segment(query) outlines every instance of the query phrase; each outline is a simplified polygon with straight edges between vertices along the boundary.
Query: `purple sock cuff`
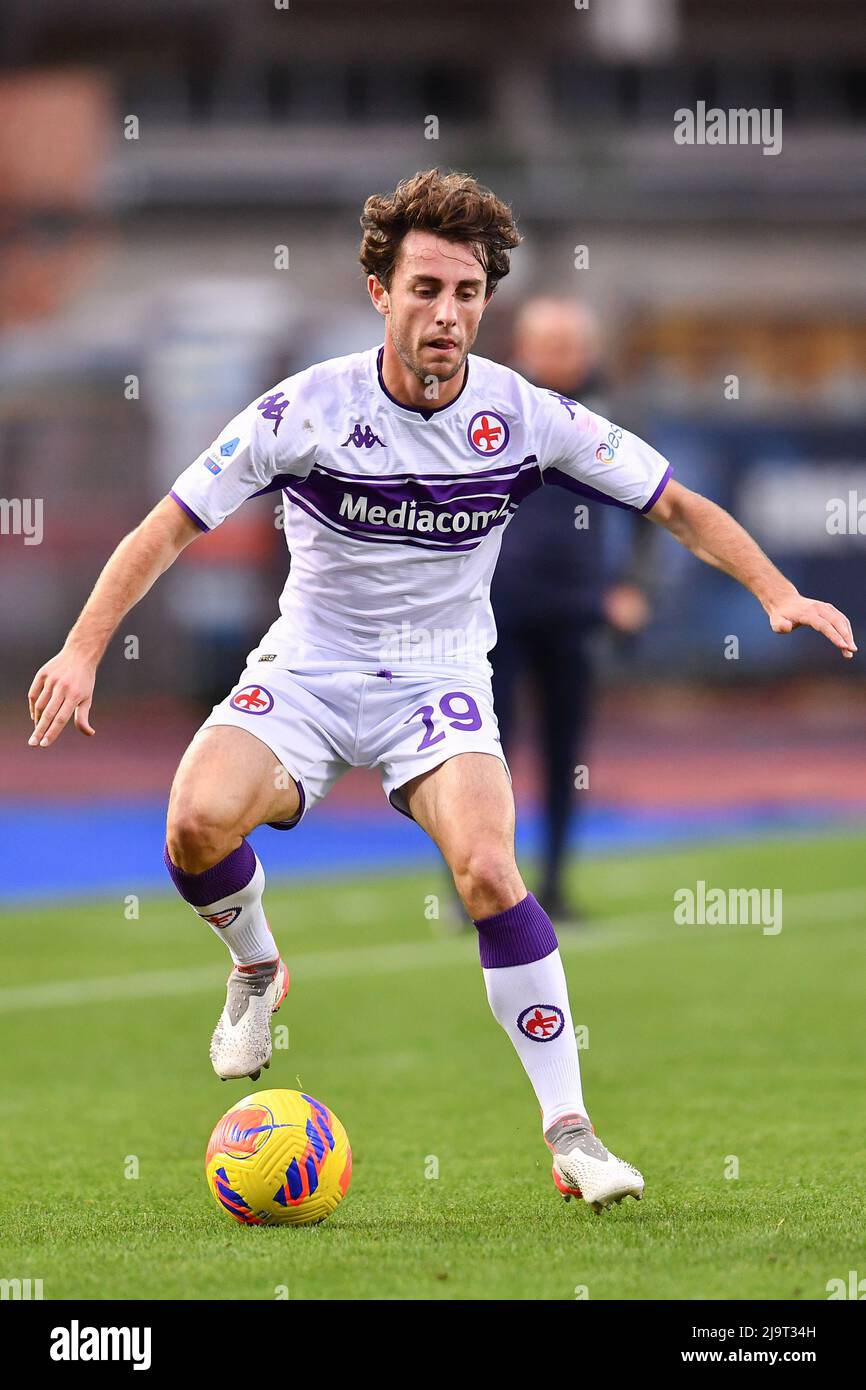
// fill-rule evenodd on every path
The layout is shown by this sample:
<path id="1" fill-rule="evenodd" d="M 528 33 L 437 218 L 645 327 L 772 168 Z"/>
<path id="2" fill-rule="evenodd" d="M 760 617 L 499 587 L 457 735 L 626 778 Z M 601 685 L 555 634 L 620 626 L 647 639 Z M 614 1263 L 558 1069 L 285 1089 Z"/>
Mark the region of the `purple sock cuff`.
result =
<path id="1" fill-rule="evenodd" d="M 194 907 L 207 906 L 244 889 L 252 879 L 256 868 L 256 855 L 248 841 L 243 840 L 240 846 L 221 861 L 200 873 L 188 873 L 172 863 L 166 843 L 164 851 L 164 860 L 170 876 L 182 897 Z"/>
<path id="2" fill-rule="evenodd" d="M 503 912 L 475 922 L 479 937 L 481 964 L 484 969 L 524 965 L 543 958 L 558 948 L 558 943 L 551 920 L 530 892 L 522 901 Z"/>

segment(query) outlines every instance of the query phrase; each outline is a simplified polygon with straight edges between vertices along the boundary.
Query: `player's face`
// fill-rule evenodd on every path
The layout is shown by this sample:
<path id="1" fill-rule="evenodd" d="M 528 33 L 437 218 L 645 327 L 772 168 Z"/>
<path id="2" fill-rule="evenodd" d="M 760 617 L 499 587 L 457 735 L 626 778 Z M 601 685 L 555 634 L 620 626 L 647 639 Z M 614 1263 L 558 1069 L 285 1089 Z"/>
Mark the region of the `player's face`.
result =
<path id="1" fill-rule="evenodd" d="M 474 343 L 487 298 L 484 272 L 468 244 L 448 242 L 429 232 L 411 231 L 403 240 L 394 270 L 390 291 L 383 291 L 377 307 L 386 315 L 393 344 L 403 363 L 422 382 L 433 376 L 444 383 L 459 372 Z"/>

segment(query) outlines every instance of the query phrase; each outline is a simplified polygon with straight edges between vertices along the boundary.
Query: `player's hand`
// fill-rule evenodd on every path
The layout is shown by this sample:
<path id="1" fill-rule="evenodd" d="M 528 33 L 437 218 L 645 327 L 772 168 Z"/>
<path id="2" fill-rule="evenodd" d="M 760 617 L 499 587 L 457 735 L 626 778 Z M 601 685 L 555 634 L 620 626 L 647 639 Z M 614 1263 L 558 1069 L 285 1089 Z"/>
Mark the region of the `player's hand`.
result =
<path id="1" fill-rule="evenodd" d="M 30 746 L 50 746 L 58 737 L 74 714 L 75 727 L 82 733 L 91 736 L 96 732 L 88 721 L 96 674 L 96 664 L 82 655 L 65 648 L 38 670 L 28 693 L 30 715 L 35 727 L 28 741 Z"/>
<path id="2" fill-rule="evenodd" d="M 788 633 L 801 626 L 808 626 L 821 633 L 838 648 L 845 659 L 851 659 L 857 650 L 850 622 L 842 612 L 830 604 L 795 594 L 768 607 L 767 611 L 772 630 L 777 633 Z"/>
<path id="3" fill-rule="evenodd" d="M 649 621 L 651 614 L 650 606 L 645 594 L 637 585 L 624 581 L 614 585 L 604 593 L 602 603 L 605 619 L 616 631 L 628 635 L 634 635 L 643 630 Z"/>

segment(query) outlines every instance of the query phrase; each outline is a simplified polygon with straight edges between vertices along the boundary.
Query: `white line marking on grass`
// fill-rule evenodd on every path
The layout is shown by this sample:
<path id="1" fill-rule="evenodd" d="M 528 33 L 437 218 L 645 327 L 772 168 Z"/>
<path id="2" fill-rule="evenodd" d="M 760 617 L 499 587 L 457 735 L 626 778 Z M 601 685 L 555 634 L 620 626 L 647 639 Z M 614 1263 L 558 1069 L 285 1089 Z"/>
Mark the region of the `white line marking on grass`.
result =
<path id="1" fill-rule="evenodd" d="M 73 1006 L 209 991 L 225 983 L 227 972 L 224 967 L 210 966 L 155 972 L 139 972 L 129 975 L 52 982 L 39 986 L 14 986 L 0 989 L 0 1014 L 39 1008 Z M 373 976 L 477 962 L 477 944 L 468 936 L 368 947 L 352 947 L 306 953 L 292 953 L 288 959 L 291 975 L 301 981 Z M 593 949 L 622 945 L 626 939 L 617 932 L 618 922 L 605 927 L 584 931 L 580 938 L 563 943 L 564 950 Z M 637 918 L 628 918 L 629 940 L 641 939 L 634 929 Z"/>
<path id="2" fill-rule="evenodd" d="M 226 966 L 209 966 L 52 982 L 41 985 L 12 986 L 0 989 L 0 1015 L 48 1007 L 78 1007 L 85 1005 L 216 990 L 227 978 Z M 365 977 L 478 962 L 475 939 L 468 935 L 367 947 L 361 946 L 292 954 L 288 961 L 291 974 L 299 981 Z M 596 926 L 561 932 L 560 949 L 564 955 L 638 945 L 683 933 L 684 928 L 674 925 L 672 908 L 608 919 Z M 866 915 L 866 888 L 787 896 L 784 907 L 786 923 L 790 917 L 842 922 Z M 741 924 L 722 928 L 699 928 L 703 931 L 755 931 L 755 926 Z"/>

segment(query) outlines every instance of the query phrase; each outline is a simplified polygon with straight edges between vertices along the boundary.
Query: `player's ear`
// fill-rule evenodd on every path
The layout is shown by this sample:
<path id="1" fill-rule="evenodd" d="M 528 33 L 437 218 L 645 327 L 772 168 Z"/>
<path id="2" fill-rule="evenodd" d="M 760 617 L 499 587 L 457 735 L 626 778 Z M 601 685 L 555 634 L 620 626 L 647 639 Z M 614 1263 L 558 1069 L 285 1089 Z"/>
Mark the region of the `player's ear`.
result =
<path id="1" fill-rule="evenodd" d="M 370 274 L 367 281 L 368 291 L 374 306 L 381 315 L 386 316 L 390 311 L 389 295 L 387 290 L 382 284 L 376 275 Z"/>

